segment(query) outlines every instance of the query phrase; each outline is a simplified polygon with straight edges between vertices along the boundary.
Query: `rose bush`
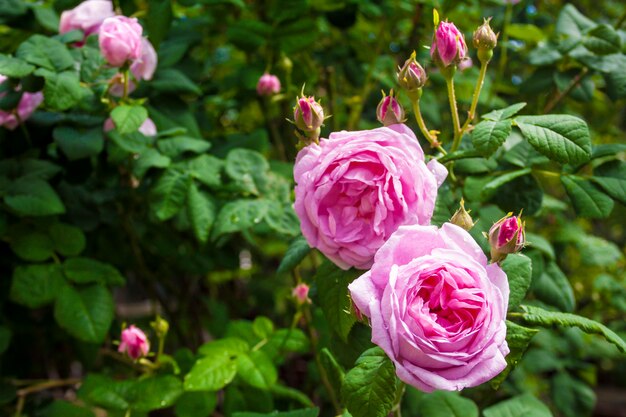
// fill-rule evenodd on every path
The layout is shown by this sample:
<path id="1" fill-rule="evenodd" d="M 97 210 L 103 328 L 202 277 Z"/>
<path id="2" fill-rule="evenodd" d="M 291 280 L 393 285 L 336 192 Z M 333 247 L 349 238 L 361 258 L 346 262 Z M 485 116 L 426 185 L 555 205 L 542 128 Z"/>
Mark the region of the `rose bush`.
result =
<path id="1" fill-rule="evenodd" d="M 432 216 L 438 187 L 447 175 L 445 168 L 435 160 L 425 163 L 424 154 L 412 131 L 404 125 L 397 124 L 367 131 L 343 132 L 332 132 L 328 139 L 321 139 L 319 144 L 311 144 L 299 152 L 294 168 L 295 190 L 295 210 L 300 218 L 302 232 L 308 243 L 319 250 L 341 268 L 347 269 L 351 267 L 366 269 L 370 267 L 376 252 L 398 227 L 405 224 L 428 224 Z"/>

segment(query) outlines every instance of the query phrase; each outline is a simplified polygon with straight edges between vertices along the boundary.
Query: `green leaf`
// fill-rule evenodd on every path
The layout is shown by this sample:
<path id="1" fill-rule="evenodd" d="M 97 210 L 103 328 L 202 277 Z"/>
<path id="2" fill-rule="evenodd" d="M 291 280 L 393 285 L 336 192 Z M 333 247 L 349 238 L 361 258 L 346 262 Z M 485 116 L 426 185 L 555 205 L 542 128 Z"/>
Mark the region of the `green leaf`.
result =
<path id="1" fill-rule="evenodd" d="M 264 177 L 269 169 L 269 164 L 265 158 L 258 152 L 246 149 L 237 148 L 230 151 L 227 156 L 225 162 L 225 171 L 229 177 L 236 181 L 244 190 L 257 195 L 264 182 Z"/>
<path id="2" fill-rule="evenodd" d="M 109 285 L 124 285 L 125 279 L 116 268 L 109 264 L 92 259 L 81 257 L 66 259 L 63 266 L 64 275 L 71 281 L 82 284 L 87 283 L 97 283 Z"/>
<path id="3" fill-rule="evenodd" d="M 250 348 L 247 342 L 241 339 L 234 337 L 227 337 L 227 338 L 215 340 L 204 344 L 198 349 L 198 354 L 206 356 L 217 356 L 221 355 L 234 356 L 248 352 Z"/>
<path id="4" fill-rule="evenodd" d="M 523 417 L 552 417 L 552 414 L 547 406 L 531 394 L 525 394 L 505 401 L 500 402 L 483 410 L 484 417 Z"/>
<path id="5" fill-rule="evenodd" d="M 591 154 L 591 141 L 587 125 L 583 120 L 573 116 L 565 115 L 544 115 L 540 116 L 519 116 L 514 120 L 514 124 L 521 129 L 523 135 L 537 151 L 558 162 L 575 164 L 589 161 Z"/>
<path id="6" fill-rule="evenodd" d="M 580 38 L 583 32 L 597 25 L 596 23 L 579 12 L 573 5 L 568 3 L 561 10 L 557 19 L 556 26 L 556 33 L 564 37 L 576 39 Z"/>
<path id="7" fill-rule="evenodd" d="M 59 126 L 54 129 L 53 134 L 55 141 L 59 146 L 63 152 L 70 160 L 74 160 L 91 157 L 100 154 L 104 147 L 104 140 L 101 127 L 97 127 L 92 129 L 80 130 L 71 127 L 63 126 Z"/>
<path id="8" fill-rule="evenodd" d="M 268 339 L 266 344 L 261 348 L 275 361 L 284 357 L 285 352 L 307 353 L 310 349 L 310 345 L 309 340 L 302 330 L 295 328 L 293 329 L 280 329 L 271 334 Z"/>
<path id="9" fill-rule="evenodd" d="M 397 381 L 393 364 L 380 348 L 376 347 L 364 352 L 356 362 L 355 367 L 346 374 L 342 388 L 342 397 L 350 414 L 355 417 L 386 417 L 392 409 L 395 400 Z"/>
<path id="10" fill-rule="evenodd" d="M 149 39 L 156 50 L 168 34 L 172 22 L 173 14 L 171 2 L 165 2 L 158 0 L 149 0 L 147 17 L 143 23 L 143 24 L 147 31 Z"/>
<path id="11" fill-rule="evenodd" d="M 277 382 L 277 371 L 270 358 L 264 352 L 259 350 L 243 354 L 237 356 L 237 372 L 242 381 L 256 388 L 266 390 L 272 387 Z"/>
<path id="12" fill-rule="evenodd" d="M 488 156 L 492 154 L 503 144 L 510 134 L 512 130 L 511 121 L 509 120 L 494 121 L 488 120 L 484 120 L 477 124 L 471 134 L 472 143 L 477 150 L 483 155 Z"/>
<path id="13" fill-rule="evenodd" d="M 569 313 L 553 312 L 549 311 L 533 306 L 521 306 L 524 312 L 521 316 L 526 323 L 546 327 L 556 326 L 567 327 L 576 327 L 586 333 L 593 334 L 597 334 L 602 336 L 609 342 L 615 345 L 622 353 L 626 353 L 626 342 L 614 332 L 602 324 L 590 319 Z"/>
<path id="14" fill-rule="evenodd" d="M 224 165 L 223 161 L 211 155 L 201 155 L 187 161 L 186 167 L 191 176 L 209 187 L 214 188 L 218 187 L 222 185 L 221 172 Z"/>
<path id="15" fill-rule="evenodd" d="M 159 149 L 163 154 L 173 158 L 177 157 L 186 152 L 201 153 L 205 152 L 211 147 L 211 143 L 205 140 L 182 136 L 179 136 L 171 138 L 157 140 L 157 145 Z"/>
<path id="16" fill-rule="evenodd" d="M 583 40 L 583 45 L 593 53 L 599 55 L 605 55 L 620 52 L 622 43 L 620 36 L 614 28 L 607 24 L 600 24 L 588 32 Z"/>
<path id="17" fill-rule="evenodd" d="M 268 318 L 264 316 L 259 316 L 254 319 L 252 326 L 255 335 L 262 339 L 268 339 L 274 332 L 274 325 L 272 321 Z"/>
<path id="18" fill-rule="evenodd" d="M 329 261 L 325 261 L 318 270 L 314 278 L 317 285 L 319 303 L 331 329 L 335 331 L 345 343 L 352 327 L 356 322 L 355 316 L 351 313 L 352 305 L 347 286 L 363 272 L 353 269 L 346 271 L 340 269 Z"/>
<path id="19" fill-rule="evenodd" d="M 281 412 L 277 411 L 274 411 L 270 413 L 242 412 L 236 412 L 232 414 L 232 417 L 318 417 L 320 409 L 316 407 L 314 408 L 310 408 L 294 410 Z"/>
<path id="20" fill-rule="evenodd" d="M 491 381 L 491 384 L 494 389 L 498 389 L 500 385 L 517 365 L 526 351 L 532 339 L 539 331 L 539 330 L 524 327 L 510 321 L 506 321 L 507 329 L 506 339 L 510 352 L 505 358 L 507 363 L 507 368 Z"/>
<path id="21" fill-rule="evenodd" d="M 542 30 L 538 27 L 532 24 L 519 24 L 511 24 L 507 29 L 509 36 L 515 39 L 518 39 L 525 42 L 538 43 L 545 39 L 547 37 Z"/>
<path id="22" fill-rule="evenodd" d="M 177 417 L 209 417 L 215 409 L 217 405 L 217 394 L 214 392 L 184 392 L 176 404 L 175 409 L 175 413 Z"/>
<path id="23" fill-rule="evenodd" d="M 228 26 L 227 33 L 228 40 L 237 47 L 245 51 L 250 51 L 257 50 L 266 43 L 272 31 L 272 27 L 268 24 L 258 20 L 247 19 L 249 20 L 240 19 L 234 22 Z"/>
<path id="24" fill-rule="evenodd" d="M 285 254 L 278 267 L 277 272 L 279 274 L 292 270 L 312 251 L 308 244 L 306 240 L 303 236 L 299 236 L 292 241 L 289 246 Z"/>
<path id="25" fill-rule="evenodd" d="M 17 78 L 21 78 L 25 77 L 30 74 L 35 70 L 35 67 L 31 65 L 20 59 L 5 55 L 0 54 L 0 74 L 4 75 L 7 77 Z"/>
<path id="26" fill-rule="evenodd" d="M 341 388 L 345 377 L 345 373 L 331 352 L 328 348 L 323 348 L 320 352 L 320 362 L 326 374 L 327 379 L 331 386 L 334 392 L 341 392 Z"/>
<path id="27" fill-rule="evenodd" d="M 589 181 L 574 175 L 565 175 L 560 177 L 567 193 L 571 200 L 575 210 L 581 216 L 593 218 L 605 218 L 611 213 L 614 203 L 612 199 L 600 190 Z"/>
<path id="28" fill-rule="evenodd" d="M 171 375 L 162 375 L 139 380 L 130 391 L 130 398 L 131 408 L 143 412 L 148 412 L 154 410 L 170 407 L 174 405 L 183 392 L 182 382 L 179 379 Z"/>
<path id="29" fill-rule="evenodd" d="M 594 175 L 591 179 L 594 183 L 598 184 L 606 193 L 616 200 L 626 205 L 626 163 L 619 161 L 611 161 L 594 168 Z"/>
<path id="30" fill-rule="evenodd" d="M 504 161 L 521 168 L 526 168 L 535 165 L 543 164 L 549 162 L 549 159 L 538 153 L 527 141 L 521 141 L 510 149 L 504 154 Z"/>
<path id="31" fill-rule="evenodd" d="M 626 64 L 626 55 L 619 54 L 620 60 L 619 64 L 613 69 L 603 74 L 606 85 L 605 91 L 610 98 L 615 101 L 626 96 L 626 72 L 622 70 Z"/>
<path id="32" fill-rule="evenodd" d="M 232 381 L 237 372 L 237 365 L 236 356 L 231 356 L 226 350 L 221 351 L 214 351 L 208 356 L 203 357 L 196 362 L 189 373 L 185 376 L 184 387 L 186 391 L 219 391 Z"/>
<path id="33" fill-rule="evenodd" d="M 289 236 L 294 236 L 300 234 L 300 222 L 293 208 L 293 204 L 290 202 L 282 205 L 278 202 L 272 201 L 269 209 L 265 214 L 264 218 L 270 228 L 279 233 Z"/>
<path id="34" fill-rule="evenodd" d="M 575 305 L 575 299 L 573 289 L 568 279 L 555 262 L 550 262 L 539 277 L 533 284 L 533 291 L 540 300 L 556 307 L 560 310 L 568 312 L 574 311 Z"/>
<path id="35" fill-rule="evenodd" d="M 154 149 L 150 147 L 154 141 L 154 138 L 148 137 L 137 131 L 123 135 L 116 129 L 107 132 L 108 137 L 112 140 L 112 142 L 124 151 L 135 154 L 142 154 Z"/>
<path id="36" fill-rule="evenodd" d="M 55 223 L 49 228 L 48 232 L 54 244 L 55 251 L 64 256 L 75 256 L 80 254 L 84 249 L 86 245 L 86 240 L 82 230 L 74 226 L 61 223 Z"/>
<path id="37" fill-rule="evenodd" d="M 10 294 L 11 299 L 16 302 L 31 308 L 38 308 L 50 303 L 56 299 L 65 282 L 60 265 L 55 264 L 48 264 L 44 265 L 39 265 L 19 266 L 14 269 Z"/>
<path id="38" fill-rule="evenodd" d="M 60 20 L 58 15 L 52 6 L 53 5 L 33 4 L 32 3 L 31 8 L 37 21 L 40 25 L 49 31 L 53 32 L 57 32 L 59 28 Z"/>
<path id="39" fill-rule="evenodd" d="M 43 233 L 35 231 L 26 231 L 12 237 L 10 242 L 12 250 L 21 258 L 28 261 L 38 262 L 46 260 L 53 256 L 55 247 L 52 239 L 47 235 Z"/>
<path id="40" fill-rule="evenodd" d="M 86 408 L 75 405 L 66 401 L 57 400 L 44 409 L 43 416 L 46 417 L 94 417 L 95 415 L 91 410 Z"/>
<path id="41" fill-rule="evenodd" d="M 269 208 L 269 203 L 264 199 L 254 200 L 241 199 L 232 201 L 224 205 L 219 211 L 212 234 L 213 241 L 224 234 L 237 232 L 248 229 L 261 222 Z"/>
<path id="42" fill-rule="evenodd" d="M 592 415 L 596 402 L 596 396 L 593 389 L 586 384 L 564 372 L 559 372 L 552 380 L 552 394 L 556 407 L 567 417 L 575 417 Z"/>
<path id="43" fill-rule="evenodd" d="M 155 198 L 152 208 L 157 218 L 161 221 L 167 220 L 177 214 L 183 206 L 187 197 L 188 190 L 192 182 L 191 178 L 186 173 L 173 169 L 168 169 L 160 178 L 152 190 Z"/>
<path id="44" fill-rule="evenodd" d="M 478 407 L 472 400 L 465 398 L 454 392 L 438 391 L 429 394 L 425 394 L 421 399 L 419 403 L 420 415 L 423 417 L 479 417 L 479 412 Z"/>
<path id="45" fill-rule="evenodd" d="M 58 324 L 76 338 L 85 342 L 98 344 L 103 342 L 107 334 L 113 319 L 114 305 L 110 292 L 105 287 L 96 284 L 78 290 L 68 285 L 64 286 L 58 296 L 55 304 L 54 315 Z"/>
<path id="46" fill-rule="evenodd" d="M 21 179 L 31 178 L 35 178 L 44 180 L 48 180 L 54 176 L 61 171 L 61 168 L 57 165 L 49 161 L 37 159 L 26 158 L 26 159 L 21 160 Z"/>
<path id="47" fill-rule="evenodd" d="M 516 308 L 522 301 L 531 283 L 532 275 L 532 266 L 531 261 L 527 256 L 520 254 L 509 254 L 502 263 L 501 266 L 505 273 L 506 273 L 509 284 L 510 290 L 508 309 L 510 311 Z"/>
<path id="48" fill-rule="evenodd" d="M 170 68 L 165 69 L 159 69 L 156 73 L 154 78 L 151 82 L 151 86 L 154 90 L 165 93 L 173 93 L 182 94 L 187 93 L 197 95 L 203 94 L 201 88 L 182 72 L 176 69 Z"/>
<path id="49" fill-rule="evenodd" d="M 148 113 L 146 107 L 134 105 L 121 105 L 114 108 L 111 112 L 111 117 L 117 130 L 121 134 L 135 133 L 148 117 Z"/>
<path id="50" fill-rule="evenodd" d="M 56 192 L 47 182 L 34 178 L 22 178 L 12 183 L 9 188 L 8 193 L 4 198 L 5 203 L 19 216 L 45 216 L 65 213 L 65 207 Z"/>
<path id="51" fill-rule="evenodd" d="M 36 34 L 30 37 L 28 40 L 21 44 L 16 53 L 17 57 L 24 60 L 29 63 L 45 68 L 51 71 L 59 72 L 74 66 L 74 59 L 65 45 L 57 40 Z"/>
<path id="52" fill-rule="evenodd" d="M 195 183 L 192 183 L 188 190 L 187 203 L 190 218 L 194 233 L 199 242 L 204 243 L 208 241 L 211 229 L 215 220 L 217 210 L 214 201 L 209 195 L 204 193 L 199 190 Z"/>
<path id="53" fill-rule="evenodd" d="M 134 161 L 133 170 L 134 175 L 140 178 L 144 176 L 147 171 L 151 168 L 168 168 L 171 163 L 171 159 L 168 157 L 161 154 L 158 150 L 153 148 L 149 148 L 141 153 L 138 158 Z"/>
<path id="54" fill-rule="evenodd" d="M 525 169 L 513 171 L 502 175 L 498 176 L 484 185 L 481 193 L 484 200 L 488 200 L 495 194 L 498 189 L 505 184 L 514 180 L 519 177 L 527 175 L 531 173 L 531 168 L 525 168 Z"/>
<path id="55" fill-rule="evenodd" d="M 8 348 L 9 347 L 12 336 L 12 332 L 11 331 L 8 327 L 4 326 L 0 326 L 0 355 L 2 355 Z"/>
<path id="56" fill-rule="evenodd" d="M 530 248 L 536 249 L 540 251 L 550 259 L 554 260 L 556 257 L 554 250 L 551 243 L 547 239 L 540 235 L 533 233 L 526 232 L 525 236 L 526 238 L 526 245 Z"/>
<path id="57" fill-rule="evenodd" d="M 37 70 L 34 74 L 45 78 L 44 92 L 44 101 L 45 105 L 53 110 L 63 111 L 69 109 L 79 103 L 87 92 L 81 88 L 79 76 L 74 71 L 65 71 L 57 73 L 46 70 Z"/>
<path id="58" fill-rule="evenodd" d="M 516 114 L 525 107 L 527 103 L 523 102 L 520 102 L 499 110 L 494 110 L 483 115 L 482 118 L 488 120 L 495 121 L 499 121 L 503 120 L 508 119 Z"/>

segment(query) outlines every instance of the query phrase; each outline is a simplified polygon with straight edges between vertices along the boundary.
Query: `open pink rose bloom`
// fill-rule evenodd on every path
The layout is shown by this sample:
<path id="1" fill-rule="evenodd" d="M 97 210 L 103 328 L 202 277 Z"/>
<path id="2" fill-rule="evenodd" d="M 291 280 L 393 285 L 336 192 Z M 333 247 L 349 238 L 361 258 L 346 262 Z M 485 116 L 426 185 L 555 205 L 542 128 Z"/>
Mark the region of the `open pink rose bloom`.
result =
<path id="1" fill-rule="evenodd" d="M 310 246 L 317 248 L 342 269 L 353 267 L 365 270 L 371 266 L 376 252 L 398 227 L 407 224 L 428 224 L 433 214 L 438 187 L 448 174 L 446 170 L 437 160 L 424 163 L 424 154 L 413 132 L 402 123 L 370 130 L 349 132 L 345 131 L 331 133 L 329 138 L 303 148 L 298 154 L 294 168 L 294 175 L 297 185 L 295 189 L 295 211 L 300 219 L 302 232 Z"/>
<path id="2" fill-rule="evenodd" d="M 453 391 L 476 386 L 493 378 L 506 368 L 505 356 L 510 352 L 505 340 L 506 328 L 505 321 L 509 295 L 507 276 L 496 263 L 488 264 L 486 256 L 468 232 L 452 223 L 446 223 L 439 229 L 435 226 L 401 226 L 378 251 L 372 268 L 348 286 L 352 299 L 359 311 L 370 319 L 372 330 L 372 341 L 381 347 L 395 364 L 397 376 L 403 381 L 427 393 L 437 389 Z"/>

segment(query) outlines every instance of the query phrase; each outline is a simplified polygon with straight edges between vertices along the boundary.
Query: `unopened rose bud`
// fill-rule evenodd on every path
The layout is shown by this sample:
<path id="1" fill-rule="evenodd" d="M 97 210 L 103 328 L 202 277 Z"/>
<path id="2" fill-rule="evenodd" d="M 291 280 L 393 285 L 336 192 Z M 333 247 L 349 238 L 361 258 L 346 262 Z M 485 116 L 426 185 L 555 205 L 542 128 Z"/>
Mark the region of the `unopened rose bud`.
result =
<path id="1" fill-rule="evenodd" d="M 450 222 L 468 231 L 475 225 L 472 218 L 469 213 L 472 210 L 467 211 L 464 206 L 464 200 L 461 200 L 459 209 L 455 212 L 453 216 L 451 217 Z"/>
<path id="2" fill-rule="evenodd" d="M 150 348 L 149 340 L 143 331 L 133 325 L 132 325 L 122 331 L 120 344 L 118 348 L 118 352 L 127 354 L 132 360 L 137 360 L 148 355 Z"/>
<path id="3" fill-rule="evenodd" d="M 383 97 L 378 105 L 376 110 L 377 118 L 384 126 L 389 126 L 394 124 L 403 123 L 405 120 L 405 112 L 402 106 L 394 96 L 393 98 L 393 91 L 392 89 L 389 96 L 386 96 L 383 91 Z"/>
<path id="4" fill-rule="evenodd" d="M 164 338 L 167 334 L 169 330 L 169 324 L 166 320 L 159 316 L 157 316 L 155 320 L 156 321 L 154 321 L 150 323 L 156 334 L 158 338 Z"/>
<path id="5" fill-rule="evenodd" d="M 311 96 L 307 97 L 302 94 L 297 100 L 296 105 L 294 108 L 294 123 L 298 129 L 305 133 L 307 138 L 313 140 L 317 140 L 319 137 L 321 127 L 324 121 L 324 110 L 320 103 L 315 101 L 315 97 Z"/>
<path id="6" fill-rule="evenodd" d="M 498 262 L 502 260 L 509 254 L 518 252 L 524 247 L 525 241 L 525 236 L 524 225 L 520 216 L 513 216 L 511 212 L 497 222 L 490 228 L 488 236 L 491 247 L 491 258 L 492 262 Z"/>
<path id="7" fill-rule="evenodd" d="M 492 50 L 496 47 L 498 35 L 493 31 L 489 24 L 490 19 L 485 19 L 483 24 L 477 28 L 473 36 L 473 45 L 478 51 L 478 57 L 481 62 L 488 62 L 491 58 L 493 54 Z"/>
<path id="8" fill-rule="evenodd" d="M 292 291 L 292 295 L 296 300 L 299 305 L 311 303 L 311 301 L 308 296 L 309 288 L 309 286 L 303 283 L 301 283 L 294 287 Z"/>
<path id="9" fill-rule="evenodd" d="M 463 35 L 452 22 L 440 22 L 434 34 L 430 53 L 433 60 L 437 65 L 444 68 L 457 65 L 467 57 L 467 46 Z"/>
<path id="10" fill-rule="evenodd" d="M 422 66 L 416 61 L 416 54 L 414 50 L 409 59 L 407 59 L 402 67 L 400 67 L 397 76 L 400 86 L 410 93 L 415 92 L 422 88 L 426 82 L 427 78 L 426 73 Z"/>
<path id="11" fill-rule="evenodd" d="M 258 82 L 256 87 L 258 95 L 263 96 L 271 96 L 280 92 L 281 86 L 280 81 L 277 76 L 268 73 L 264 73 L 260 78 Z"/>
<path id="12" fill-rule="evenodd" d="M 118 67 L 122 67 L 127 63 L 136 60 L 140 58 L 142 53 L 143 41 L 142 35 L 143 29 L 136 19 L 123 16 L 115 16 L 105 19 L 100 27 L 98 38 L 101 52 L 104 57 L 111 66 Z"/>

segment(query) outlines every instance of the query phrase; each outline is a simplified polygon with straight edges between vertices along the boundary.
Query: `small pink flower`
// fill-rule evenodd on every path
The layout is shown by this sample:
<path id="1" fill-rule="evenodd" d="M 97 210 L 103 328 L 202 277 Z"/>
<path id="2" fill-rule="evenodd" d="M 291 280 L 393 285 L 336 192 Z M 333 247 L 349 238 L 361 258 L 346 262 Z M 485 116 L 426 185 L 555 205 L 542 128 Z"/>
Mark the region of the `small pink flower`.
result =
<path id="1" fill-rule="evenodd" d="M 258 95 L 263 96 L 270 96 L 279 93 L 281 88 L 281 83 L 277 76 L 268 73 L 264 73 L 260 78 L 258 82 L 256 87 Z"/>
<path id="2" fill-rule="evenodd" d="M 308 97 L 303 95 L 297 100 L 294 110 L 294 121 L 297 128 L 305 132 L 315 131 L 323 125 L 324 119 L 324 112 L 323 108 L 319 102 L 316 102 L 313 96 Z"/>
<path id="3" fill-rule="evenodd" d="M 104 20 L 100 28 L 99 35 L 99 44 L 101 52 L 110 65 L 120 67 L 129 61 L 133 61 L 139 59 L 142 53 L 143 39 L 142 37 L 143 29 L 136 18 L 130 18 L 123 16 L 114 16 Z"/>
<path id="4" fill-rule="evenodd" d="M 376 115 L 377 113 L 377 119 L 385 126 L 401 123 L 405 121 L 405 112 L 402 106 L 394 96 L 393 98 L 393 92 L 392 90 L 389 96 L 384 96 L 381 100 L 377 108 Z"/>
<path id="5" fill-rule="evenodd" d="M 157 135 L 157 129 L 155 123 L 149 118 L 147 118 L 138 129 L 138 133 L 139 132 L 146 136 L 152 137 Z M 114 121 L 110 118 L 107 118 L 104 123 L 103 128 L 104 132 L 108 132 L 114 129 L 115 127 Z"/>
<path id="6" fill-rule="evenodd" d="M 14 130 L 20 123 L 26 121 L 32 114 L 39 105 L 43 102 L 44 98 L 43 94 L 39 92 L 34 93 L 24 92 L 17 106 L 17 108 L 12 111 L 6 111 L 0 110 L 0 125 L 10 130 Z M 0 84 L 4 83 L 8 77 L 0 74 Z M 0 93 L 0 97 L 4 97 L 5 93 Z M 19 92 L 19 87 L 15 90 Z"/>
<path id="7" fill-rule="evenodd" d="M 133 325 L 132 325 L 122 331 L 121 336 L 121 341 L 118 350 L 121 353 L 126 353 L 131 359 L 136 360 L 148 355 L 150 348 L 149 340 L 143 331 Z"/>
<path id="8" fill-rule="evenodd" d="M 115 16 L 111 0 L 89 0 L 83 2 L 73 9 L 64 11 L 61 15 L 60 19 L 59 32 L 62 34 L 74 30 L 80 30 L 84 32 L 85 37 L 98 32 L 101 24 L 106 18 Z"/>
<path id="9" fill-rule="evenodd" d="M 454 24 L 445 21 L 440 23 L 434 34 L 433 40 L 430 53 L 433 60 L 444 67 L 452 65 L 458 65 L 461 61 L 465 59 L 468 53 L 467 48 L 463 34 L 458 30 Z"/>
<path id="10" fill-rule="evenodd" d="M 292 291 L 292 296 L 297 300 L 298 304 L 312 303 L 310 302 L 312 301 L 308 298 L 309 286 L 303 283 L 301 283 L 294 287 Z"/>
<path id="11" fill-rule="evenodd" d="M 137 80 L 151 80 L 157 67 L 158 57 L 154 48 L 148 39 L 144 37 L 142 40 L 142 52 L 140 58 L 134 61 L 131 66 L 130 70 Z"/>
<path id="12" fill-rule="evenodd" d="M 491 247 L 491 254 L 492 262 L 497 262 L 503 260 L 509 254 L 518 252 L 525 246 L 525 236 L 524 225 L 520 216 L 512 216 L 512 212 L 507 215 L 492 226 L 489 231 L 489 240 Z"/>

